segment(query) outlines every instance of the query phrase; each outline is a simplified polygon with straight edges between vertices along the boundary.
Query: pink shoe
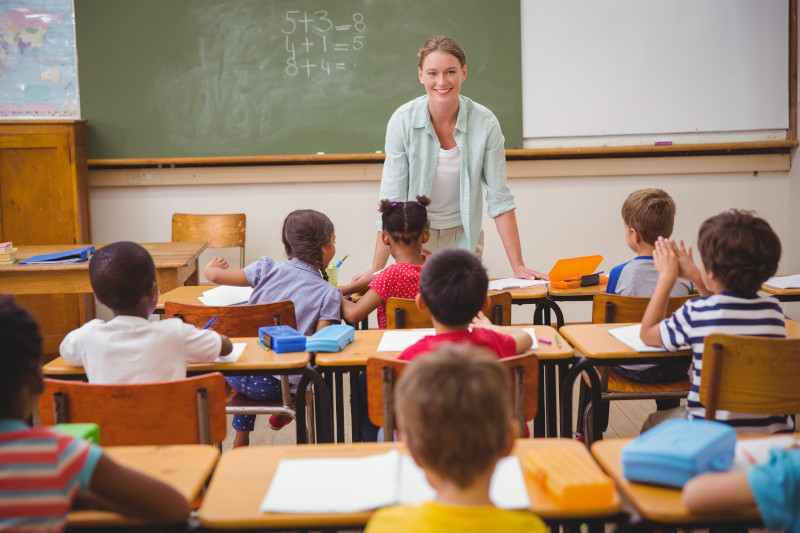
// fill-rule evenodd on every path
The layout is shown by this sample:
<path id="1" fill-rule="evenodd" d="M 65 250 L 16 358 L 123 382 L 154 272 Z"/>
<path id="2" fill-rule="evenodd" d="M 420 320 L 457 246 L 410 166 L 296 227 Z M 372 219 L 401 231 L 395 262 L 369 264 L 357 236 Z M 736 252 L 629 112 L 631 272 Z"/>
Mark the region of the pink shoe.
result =
<path id="1" fill-rule="evenodd" d="M 268 420 L 267 424 L 269 428 L 275 431 L 278 431 L 287 425 L 292 422 L 293 418 L 288 415 L 271 415 Z"/>

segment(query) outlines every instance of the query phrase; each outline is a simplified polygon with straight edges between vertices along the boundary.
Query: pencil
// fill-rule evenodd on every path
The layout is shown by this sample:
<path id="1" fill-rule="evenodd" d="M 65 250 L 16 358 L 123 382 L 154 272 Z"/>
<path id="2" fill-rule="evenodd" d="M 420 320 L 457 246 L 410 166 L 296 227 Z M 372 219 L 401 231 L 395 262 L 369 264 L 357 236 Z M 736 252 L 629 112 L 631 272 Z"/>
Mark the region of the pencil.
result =
<path id="1" fill-rule="evenodd" d="M 561 345 L 558 334 L 556 334 L 555 333 L 554 338 L 556 342 L 557 347 L 561 348 Z"/>

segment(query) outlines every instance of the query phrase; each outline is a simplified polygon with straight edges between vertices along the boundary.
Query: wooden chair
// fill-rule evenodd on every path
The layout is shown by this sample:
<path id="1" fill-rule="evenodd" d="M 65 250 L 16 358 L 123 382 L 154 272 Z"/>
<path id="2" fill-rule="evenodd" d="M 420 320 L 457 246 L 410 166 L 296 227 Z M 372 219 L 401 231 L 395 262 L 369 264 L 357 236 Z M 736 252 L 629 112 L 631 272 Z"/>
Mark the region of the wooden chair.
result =
<path id="1" fill-rule="evenodd" d="M 605 418 L 607 422 L 608 402 L 615 400 L 646 399 L 673 399 L 687 397 L 691 384 L 688 374 L 683 378 L 671 382 L 657 383 L 643 383 L 632 381 L 619 375 L 608 366 L 599 367 L 602 389 L 601 397 L 606 402 L 602 407 L 606 413 Z M 640 322 L 651 298 L 623 296 L 612 294 L 600 293 L 593 296 L 592 323 L 617 323 Z M 585 439 L 588 445 L 596 436 L 591 434 L 591 424 L 584 423 L 590 418 L 588 387 L 589 381 L 585 375 L 580 386 L 578 406 L 579 412 L 577 430 L 586 432 Z M 698 295 L 669 297 L 666 315 L 670 315 L 687 301 Z"/>
<path id="2" fill-rule="evenodd" d="M 175 213 L 172 218 L 172 242 L 203 241 L 208 243 L 209 248 L 221 248 L 240 247 L 240 269 L 245 266 L 246 215 L 242 213 L 233 214 L 208 215 Z"/>
<path id="3" fill-rule="evenodd" d="M 790 414 L 800 413 L 800 389 L 797 384 L 797 378 L 800 373 L 800 339 L 784 339 L 718 334 L 711 334 L 705 340 L 699 393 L 701 403 L 706 407 L 706 420 L 715 420 L 717 411 L 722 410 L 763 415 Z"/>
<path id="4" fill-rule="evenodd" d="M 395 428 L 394 403 L 393 392 L 396 381 L 410 362 L 401 360 L 377 357 L 369 357 L 366 364 L 368 412 L 371 423 L 384 428 L 384 435 L 391 435 Z M 538 378 L 539 368 L 538 357 L 533 352 L 499 360 L 511 375 L 514 392 L 514 415 L 522 428 L 528 420 L 532 420 L 536 415 L 538 407 Z"/>
<path id="5" fill-rule="evenodd" d="M 413 299 L 389 298 L 386 302 L 387 329 L 424 328 L 433 328 L 433 323 L 429 312 L 420 310 Z M 485 315 L 496 325 L 511 325 L 511 314 L 512 298 L 510 292 L 504 291 L 489 295 L 489 300 L 482 310 Z"/>
<path id="6" fill-rule="evenodd" d="M 210 306 L 171 302 L 165 302 L 164 309 L 165 316 L 179 318 L 188 323 L 201 328 L 212 319 L 216 318 L 212 326 L 213 330 L 230 337 L 257 337 L 259 328 L 264 326 L 281 325 L 296 327 L 296 320 L 293 302 L 288 300 L 274 303 L 234 306 Z M 227 414 L 286 415 L 296 418 L 296 412 L 292 405 L 288 376 L 281 375 L 282 400 L 254 400 L 235 393 L 226 399 L 226 408 Z M 312 415 L 309 409 L 309 426 L 313 426 Z"/>
<path id="7" fill-rule="evenodd" d="M 221 373 L 212 373 L 181 380 L 143 384 L 108 385 L 44 378 L 44 390 L 39 399 L 39 412 L 42 426 L 60 423 L 97 423 L 100 427 L 100 444 L 104 446 L 127 445 L 220 444 L 227 434 L 225 406 L 225 379 Z"/>

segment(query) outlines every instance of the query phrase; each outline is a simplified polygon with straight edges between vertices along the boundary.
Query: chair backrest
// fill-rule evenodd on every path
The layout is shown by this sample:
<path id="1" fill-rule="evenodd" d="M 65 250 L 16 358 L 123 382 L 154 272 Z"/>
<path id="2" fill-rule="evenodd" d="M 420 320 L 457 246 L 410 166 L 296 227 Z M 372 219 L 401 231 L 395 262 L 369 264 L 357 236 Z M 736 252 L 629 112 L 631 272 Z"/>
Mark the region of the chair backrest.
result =
<path id="1" fill-rule="evenodd" d="M 429 312 L 420 310 L 413 299 L 389 298 L 386 302 L 387 329 L 422 328 L 430 328 L 434 326 Z M 512 300 L 511 293 L 506 291 L 489 295 L 489 300 L 481 311 L 496 325 L 511 325 L 511 310 Z"/>
<path id="2" fill-rule="evenodd" d="M 185 322 L 200 327 L 205 326 L 211 318 L 216 318 L 211 328 L 219 333 L 232 337 L 256 337 L 260 326 L 284 325 L 296 328 L 295 312 L 293 302 L 288 300 L 274 303 L 234 306 L 209 306 L 170 302 L 164 302 L 164 316 L 181 318 Z"/>
<path id="3" fill-rule="evenodd" d="M 401 360 L 377 357 L 369 357 L 366 366 L 368 409 L 369 418 L 373 424 L 383 427 L 385 435 L 390 435 L 395 428 L 394 403 L 393 392 L 396 381 L 410 362 Z M 538 378 L 539 368 L 538 357 L 533 353 L 528 353 L 498 360 L 509 371 L 512 380 L 514 404 L 514 414 L 521 426 L 536 416 L 538 405 Z"/>
<path id="4" fill-rule="evenodd" d="M 701 403 L 706 407 L 706 419 L 715 420 L 717 410 L 723 410 L 764 415 L 795 414 L 800 413 L 800 389 L 796 380 L 800 374 L 800 339 L 781 339 L 735 335 L 711 334 L 705 338 L 699 394 Z"/>
<path id="5" fill-rule="evenodd" d="M 220 373 L 211 373 L 176 381 L 136 384 L 110 385 L 50 379 L 44 379 L 44 390 L 39 399 L 40 420 L 43 426 L 61 423 L 97 423 L 100 427 L 100 444 L 104 446 L 128 445 L 214 444 L 223 442 L 227 432 L 225 405 L 225 377 Z"/>
<path id="6" fill-rule="evenodd" d="M 645 297 L 622 296 L 613 294 L 600 293 L 593 296 L 592 315 L 592 323 L 617 323 L 640 322 L 651 298 Z M 670 315 L 687 301 L 699 295 L 669 297 L 667 308 L 667 315 Z"/>
<path id="7" fill-rule="evenodd" d="M 208 215 L 175 213 L 172 218 L 172 242 L 203 241 L 207 242 L 210 248 L 219 248 L 240 247 L 240 268 L 244 267 L 244 254 L 246 231 L 246 214 L 230 214 Z"/>

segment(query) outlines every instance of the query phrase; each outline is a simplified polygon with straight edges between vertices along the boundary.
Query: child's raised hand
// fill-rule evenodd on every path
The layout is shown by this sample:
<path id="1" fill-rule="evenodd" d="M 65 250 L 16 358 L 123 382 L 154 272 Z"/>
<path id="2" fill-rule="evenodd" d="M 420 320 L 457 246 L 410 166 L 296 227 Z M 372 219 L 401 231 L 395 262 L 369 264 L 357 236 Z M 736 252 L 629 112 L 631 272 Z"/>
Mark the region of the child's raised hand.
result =
<path id="1" fill-rule="evenodd" d="M 206 269 L 213 268 L 228 269 L 229 265 L 227 261 L 223 258 L 219 257 L 213 257 L 206 267 Z"/>
<path id="2" fill-rule="evenodd" d="M 664 277 L 672 279 L 677 279 L 680 269 L 677 247 L 672 239 L 665 239 L 659 236 L 655 243 L 655 248 L 653 253 L 654 263 L 660 277 Z"/>
<path id="3" fill-rule="evenodd" d="M 482 311 L 479 311 L 477 315 L 475 316 L 470 324 L 471 327 L 487 328 L 491 328 L 493 325 L 491 321 L 486 317 Z"/>
<path id="4" fill-rule="evenodd" d="M 681 277 L 694 282 L 699 278 L 699 270 L 693 261 L 692 250 L 692 246 L 686 248 L 683 240 L 681 239 L 676 244 L 674 240 L 671 240 L 673 248 L 677 256 L 679 267 L 679 277 Z"/>

